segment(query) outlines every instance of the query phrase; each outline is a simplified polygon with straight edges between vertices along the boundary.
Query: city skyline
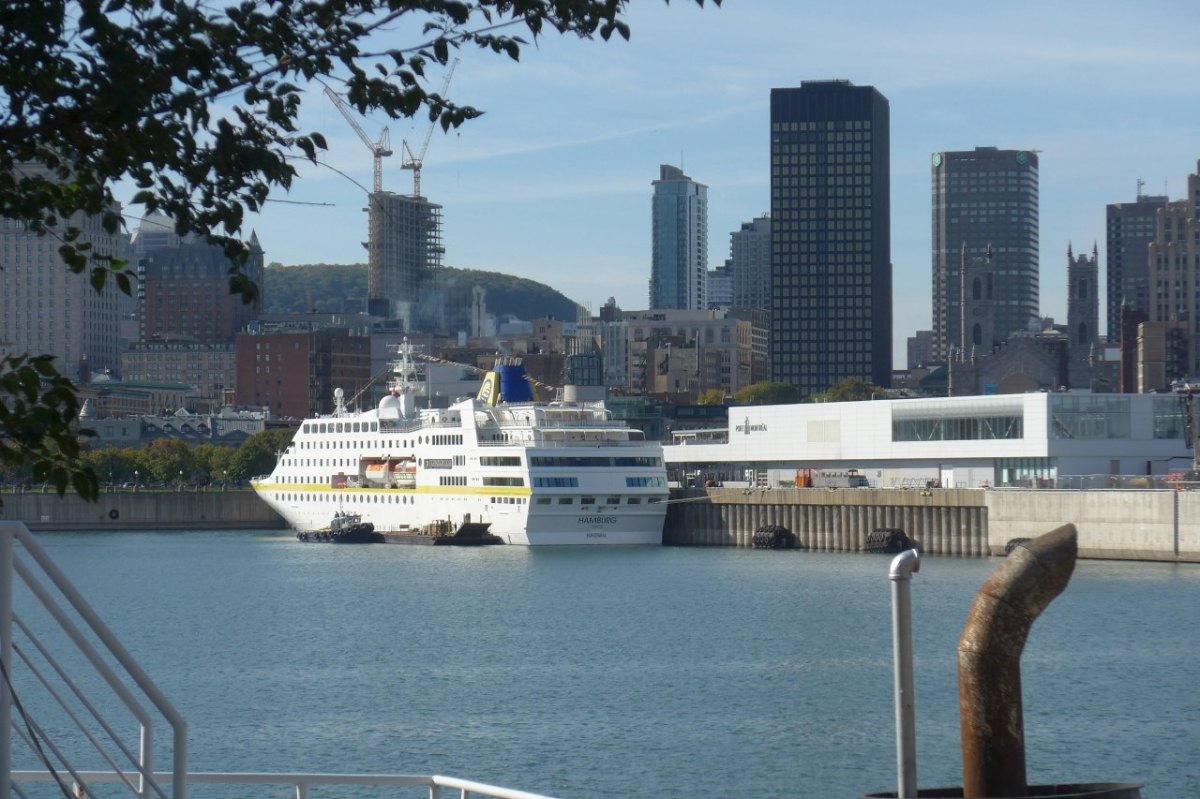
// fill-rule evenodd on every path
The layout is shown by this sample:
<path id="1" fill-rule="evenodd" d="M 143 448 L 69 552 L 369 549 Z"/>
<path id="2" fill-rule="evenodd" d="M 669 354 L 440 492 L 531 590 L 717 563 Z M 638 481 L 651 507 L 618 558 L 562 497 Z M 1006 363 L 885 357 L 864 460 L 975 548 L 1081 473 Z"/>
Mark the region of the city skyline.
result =
<path id="1" fill-rule="evenodd" d="M 929 159 L 933 152 L 985 146 L 1041 151 L 1041 313 L 1066 320 L 1064 251 L 1070 241 L 1081 251 L 1104 239 L 1105 205 L 1132 199 L 1137 179 L 1146 180 L 1146 193 L 1181 196 L 1197 155 L 1195 132 L 1200 126 L 1197 86 L 1169 76 L 1193 74 L 1200 61 L 1189 36 L 1200 10 L 1189 2 L 1163 2 L 1153 14 L 1123 4 L 1070 2 L 1050 8 L 1027 2 L 978 11 L 947 3 L 923 5 L 918 12 L 874 2 L 849 3 L 834 10 L 776 1 L 708 7 L 636 3 L 629 12 L 632 42 L 582 42 L 551 36 L 525 49 L 519 65 L 490 54 L 464 51 L 449 95 L 487 112 L 450 135 L 434 134 L 422 173 L 424 195 L 444 208 L 445 264 L 506 272 L 546 283 L 596 311 L 610 295 L 628 309 L 644 308 L 651 249 L 649 178 L 663 162 L 676 164 L 709 189 L 709 268 L 719 266 L 728 255 L 729 234 L 769 208 L 769 89 L 832 77 L 875 86 L 890 100 L 892 115 L 892 252 L 895 290 L 894 365 L 901 368 L 905 338 L 931 325 Z M 304 165 L 288 199 L 333 206 L 269 203 L 264 215 L 248 218 L 245 232 L 257 230 L 270 263 L 365 263 L 366 194 L 332 169 Z M 330 103 L 313 91 L 301 121 L 326 135 L 331 149 L 320 159 L 369 187 L 372 157 Z M 394 157 L 384 161 L 384 188 L 410 192 L 411 179 Z M 421 141 L 426 125 L 391 122 L 393 140 Z M 389 46 L 410 45 L 420 34 L 396 31 Z M 368 119 L 362 125 L 373 137 L 387 120 Z M 444 76 L 432 74 L 435 91 Z"/>

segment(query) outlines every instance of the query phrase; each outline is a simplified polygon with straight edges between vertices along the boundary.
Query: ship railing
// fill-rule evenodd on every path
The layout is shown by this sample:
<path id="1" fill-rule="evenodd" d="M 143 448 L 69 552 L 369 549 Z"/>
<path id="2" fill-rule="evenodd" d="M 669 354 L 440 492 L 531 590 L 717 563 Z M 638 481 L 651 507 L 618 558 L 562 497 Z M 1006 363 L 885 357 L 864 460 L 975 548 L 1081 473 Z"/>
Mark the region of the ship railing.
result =
<path id="1" fill-rule="evenodd" d="M 588 429 L 601 428 L 625 430 L 627 426 L 617 423 L 610 419 L 554 419 L 540 418 L 534 421 L 519 419 L 508 419 L 498 418 L 495 423 L 501 428 L 524 428 L 535 427 L 543 429 L 563 429 L 584 428 Z"/>
<path id="2" fill-rule="evenodd" d="M 539 441 L 479 441 L 478 446 L 483 447 L 510 447 L 545 448 L 637 447 L 644 448 L 655 443 L 644 440 L 589 440 L 567 441 L 551 441 L 541 440 Z"/>
<path id="3" fill-rule="evenodd" d="M 380 432 L 395 433 L 402 433 L 413 432 L 421 429 L 423 425 L 420 420 L 405 420 L 401 421 L 380 419 L 379 422 L 379 428 Z"/>
<path id="4" fill-rule="evenodd" d="M 21 522 L 0 522 L 0 712 L 0 797 L 26 796 L 17 784 L 22 781 L 13 769 L 13 740 L 19 740 L 45 771 L 41 772 L 67 796 L 69 782 L 79 787 L 77 795 L 91 795 L 86 777 L 74 763 L 99 756 L 111 770 L 112 780 L 140 799 L 182 799 L 186 796 L 187 732 L 185 721 Z M 168 746 L 155 736 L 155 724 L 162 719 L 169 726 L 171 772 L 164 778 L 154 772 L 155 760 Z"/>
<path id="5" fill-rule="evenodd" d="M 424 794 L 433 799 L 484 797 L 491 799 L 553 799 L 547 796 L 443 775 L 340 774 L 197 772 L 186 775 L 186 782 L 194 785 L 258 786 L 277 786 L 279 797 L 293 796 L 297 799 L 310 799 L 315 788 L 357 786 L 361 788 L 394 789 L 412 789 L 409 795 L 418 796 Z M 80 772 L 79 777 L 86 779 L 88 785 L 120 782 L 120 776 L 111 772 Z M 52 776 L 45 772 L 26 771 L 13 774 L 14 783 L 52 782 Z M 166 782 L 175 780 L 173 774 L 155 774 L 155 779 Z M 275 795 L 267 790 L 253 795 L 264 797 Z M 387 795 L 394 798 L 397 794 L 394 790 L 388 790 Z"/>

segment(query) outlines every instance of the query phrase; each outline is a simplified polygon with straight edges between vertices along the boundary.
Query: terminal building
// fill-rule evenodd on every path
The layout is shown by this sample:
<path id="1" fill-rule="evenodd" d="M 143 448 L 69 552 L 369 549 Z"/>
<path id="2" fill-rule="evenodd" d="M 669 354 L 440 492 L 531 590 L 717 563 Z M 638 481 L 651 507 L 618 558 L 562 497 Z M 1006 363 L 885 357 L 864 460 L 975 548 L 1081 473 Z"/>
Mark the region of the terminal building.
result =
<path id="1" fill-rule="evenodd" d="M 856 478 L 848 484 L 876 487 L 1105 487 L 1146 483 L 1145 476 L 1185 472 L 1192 466 L 1181 399 L 1173 394 L 1147 395 L 1040 393 L 763 406 L 730 407 L 726 428 L 678 432 L 664 450 L 669 477 L 677 485 L 715 484 L 772 487 L 809 486 L 812 474 L 848 473 Z"/>

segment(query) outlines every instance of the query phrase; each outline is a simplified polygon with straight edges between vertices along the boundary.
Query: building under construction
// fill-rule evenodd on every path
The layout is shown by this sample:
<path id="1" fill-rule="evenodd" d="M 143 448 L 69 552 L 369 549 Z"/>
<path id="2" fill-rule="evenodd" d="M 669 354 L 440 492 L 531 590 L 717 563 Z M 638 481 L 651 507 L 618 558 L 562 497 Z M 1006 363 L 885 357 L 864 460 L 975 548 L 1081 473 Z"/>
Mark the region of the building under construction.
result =
<path id="1" fill-rule="evenodd" d="M 403 319 L 406 329 L 418 330 L 424 327 L 421 315 L 421 290 L 432 268 L 441 265 L 444 248 L 441 235 L 441 207 L 420 196 L 401 195 L 385 191 L 376 191 L 369 196 L 368 285 L 369 312 L 373 315 L 391 319 Z"/>

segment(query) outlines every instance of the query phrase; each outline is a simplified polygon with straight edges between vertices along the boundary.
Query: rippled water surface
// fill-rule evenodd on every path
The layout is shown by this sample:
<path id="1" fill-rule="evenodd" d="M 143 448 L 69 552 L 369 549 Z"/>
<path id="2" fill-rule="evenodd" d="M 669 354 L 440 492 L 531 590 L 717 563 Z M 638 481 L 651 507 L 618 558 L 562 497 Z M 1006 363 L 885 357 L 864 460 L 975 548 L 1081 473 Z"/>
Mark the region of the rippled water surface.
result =
<path id="1" fill-rule="evenodd" d="M 613 797 L 848 797 L 896 788 L 888 557 L 688 548 L 539 549 L 500 547 L 479 549 L 301 544 L 285 533 L 42 534 L 40 540 L 190 722 L 190 767 L 197 771 L 309 771 L 449 774 L 574 799 Z M 1023 660 L 1029 782 L 1141 781 L 1146 799 L 1200 796 L 1200 565 L 1080 562 L 1070 586 L 1034 626 Z M 954 651 L 971 598 L 1000 561 L 927 558 L 913 583 L 920 785 L 961 784 Z"/>

